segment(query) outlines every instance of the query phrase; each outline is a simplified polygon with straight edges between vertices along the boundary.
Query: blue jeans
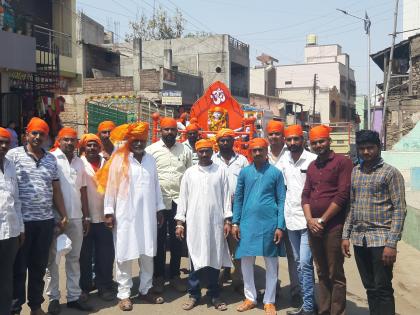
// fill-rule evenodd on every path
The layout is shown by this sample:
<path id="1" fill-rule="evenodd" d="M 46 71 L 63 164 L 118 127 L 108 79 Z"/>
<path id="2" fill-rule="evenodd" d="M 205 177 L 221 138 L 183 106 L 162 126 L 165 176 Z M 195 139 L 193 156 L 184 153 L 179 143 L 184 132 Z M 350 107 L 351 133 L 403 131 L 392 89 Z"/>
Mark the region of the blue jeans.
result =
<path id="1" fill-rule="evenodd" d="M 288 234 L 290 242 L 292 247 L 293 253 L 297 267 L 300 284 L 302 292 L 303 304 L 303 309 L 306 311 L 310 311 L 314 310 L 314 271 L 312 253 L 309 244 L 309 233 L 307 229 L 293 231 L 288 229 Z"/>

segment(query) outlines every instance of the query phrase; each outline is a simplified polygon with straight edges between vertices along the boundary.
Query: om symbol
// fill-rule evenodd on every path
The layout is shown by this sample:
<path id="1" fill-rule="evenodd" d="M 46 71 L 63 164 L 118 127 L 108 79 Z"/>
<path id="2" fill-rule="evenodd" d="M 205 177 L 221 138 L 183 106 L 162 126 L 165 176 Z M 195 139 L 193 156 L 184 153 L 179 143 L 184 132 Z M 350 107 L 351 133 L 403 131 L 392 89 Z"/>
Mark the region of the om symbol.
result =
<path id="1" fill-rule="evenodd" d="M 222 89 L 221 88 L 217 88 L 217 90 L 213 91 L 211 95 L 212 100 L 215 105 L 218 105 L 224 102 L 225 102 L 226 98 L 224 93 Z"/>

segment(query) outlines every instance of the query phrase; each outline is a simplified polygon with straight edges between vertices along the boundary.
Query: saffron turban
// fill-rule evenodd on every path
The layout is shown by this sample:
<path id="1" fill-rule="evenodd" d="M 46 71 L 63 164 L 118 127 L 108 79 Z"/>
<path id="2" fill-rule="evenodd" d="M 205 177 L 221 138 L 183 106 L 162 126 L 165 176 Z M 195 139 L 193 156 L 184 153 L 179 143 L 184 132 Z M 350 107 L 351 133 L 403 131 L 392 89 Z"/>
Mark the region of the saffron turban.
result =
<path id="1" fill-rule="evenodd" d="M 209 148 L 213 149 L 213 142 L 211 140 L 207 139 L 202 139 L 198 141 L 197 141 L 195 145 L 195 149 L 198 151 L 204 148 Z"/>
<path id="2" fill-rule="evenodd" d="M 309 137 L 310 141 L 317 140 L 315 139 L 329 138 L 331 129 L 330 127 L 323 125 L 318 125 L 320 126 L 313 127 L 309 132 Z"/>
<path id="3" fill-rule="evenodd" d="M 235 132 L 231 129 L 227 128 L 223 128 L 217 132 L 216 137 L 216 141 L 223 137 L 235 137 Z"/>
<path id="4" fill-rule="evenodd" d="M 54 151 L 60 146 L 59 141 L 63 138 L 67 137 L 72 138 L 76 138 L 77 140 L 77 132 L 73 128 L 67 127 L 63 127 L 59 132 L 56 138 L 56 140 L 53 146 L 50 151 L 52 152 Z"/>
<path id="5" fill-rule="evenodd" d="M 126 138 L 128 140 L 138 140 L 145 141 L 148 139 L 149 125 L 147 122 L 137 122 L 129 125 L 127 129 Z"/>
<path id="6" fill-rule="evenodd" d="M 177 123 L 175 119 L 170 117 L 165 117 L 161 119 L 160 124 L 161 128 L 177 128 Z"/>
<path id="7" fill-rule="evenodd" d="M 186 128 L 186 130 L 187 132 L 192 131 L 199 131 L 200 129 L 199 125 L 195 123 L 190 123 Z"/>
<path id="8" fill-rule="evenodd" d="M 266 139 L 262 138 L 255 138 L 249 141 L 249 149 L 262 148 L 268 148 L 269 143 L 268 142 Z"/>
<path id="9" fill-rule="evenodd" d="M 0 137 L 11 139 L 11 135 L 9 131 L 7 129 L 3 128 L 0 127 Z"/>
<path id="10" fill-rule="evenodd" d="M 279 132 L 283 133 L 284 129 L 284 123 L 279 121 L 271 120 L 267 123 L 266 131 L 267 129 L 267 133 L 272 133 Z"/>
<path id="11" fill-rule="evenodd" d="M 28 133 L 29 132 L 36 131 L 41 132 L 45 134 L 48 134 L 49 132 L 49 127 L 47 123 L 43 120 L 37 117 L 33 117 L 28 124 L 26 129 Z"/>
<path id="12" fill-rule="evenodd" d="M 288 127 L 284 130 L 284 135 L 287 139 L 287 137 L 296 136 L 303 136 L 303 131 L 301 126 L 299 125 L 292 125 Z"/>
<path id="13" fill-rule="evenodd" d="M 102 147 L 102 143 L 100 139 L 97 135 L 90 133 L 82 135 L 82 136 L 79 142 L 79 146 L 82 147 L 86 147 L 88 143 L 89 142 L 94 141 L 101 147 Z"/>
<path id="14" fill-rule="evenodd" d="M 112 121 L 102 121 L 98 126 L 98 132 L 107 131 L 112 131 L 116 126 L 114 122 Z"/>

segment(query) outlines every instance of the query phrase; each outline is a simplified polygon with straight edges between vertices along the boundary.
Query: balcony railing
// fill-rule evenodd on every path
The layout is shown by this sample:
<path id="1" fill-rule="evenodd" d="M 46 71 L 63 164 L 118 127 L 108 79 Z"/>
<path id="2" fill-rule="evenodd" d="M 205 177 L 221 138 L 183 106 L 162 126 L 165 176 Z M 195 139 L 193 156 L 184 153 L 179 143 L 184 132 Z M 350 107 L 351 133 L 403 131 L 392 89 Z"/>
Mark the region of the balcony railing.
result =
<path id="1" fill-rule="evenodd" d="M 44 51 L 51 52 L 55 49 L 53 47 L 55 46 L 59 48 L 60 55 L 70 57 L 72 56 L 72 39 L 71 35 L 60 32 L 37 25 L 33 25 L 33 35 L 36 39 L 37 49 Z"/>

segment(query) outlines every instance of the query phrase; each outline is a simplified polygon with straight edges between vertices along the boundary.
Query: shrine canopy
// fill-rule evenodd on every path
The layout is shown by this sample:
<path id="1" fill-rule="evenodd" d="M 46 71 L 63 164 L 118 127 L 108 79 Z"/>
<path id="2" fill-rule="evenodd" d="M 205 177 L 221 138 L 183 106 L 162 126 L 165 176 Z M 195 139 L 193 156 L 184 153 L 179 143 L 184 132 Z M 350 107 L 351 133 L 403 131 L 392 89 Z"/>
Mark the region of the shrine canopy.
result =
<path id="1" fill-rule="evenodd" d="M 222 107 L 227 113 L 227 127 L 235 130 L 241 127 L 244 116 L 244 114 L 239 103 L 233 98 L 230 91 L 225 84 L 219 81 L 216 81 L 209 86 L 204 95 L 195 102 L 192 107 L 190 113 L 190 119 L 195 117 L 200 127 L 204 130 L 209 130 L 209 114 L 214 111 L 216 107 Z"/>

